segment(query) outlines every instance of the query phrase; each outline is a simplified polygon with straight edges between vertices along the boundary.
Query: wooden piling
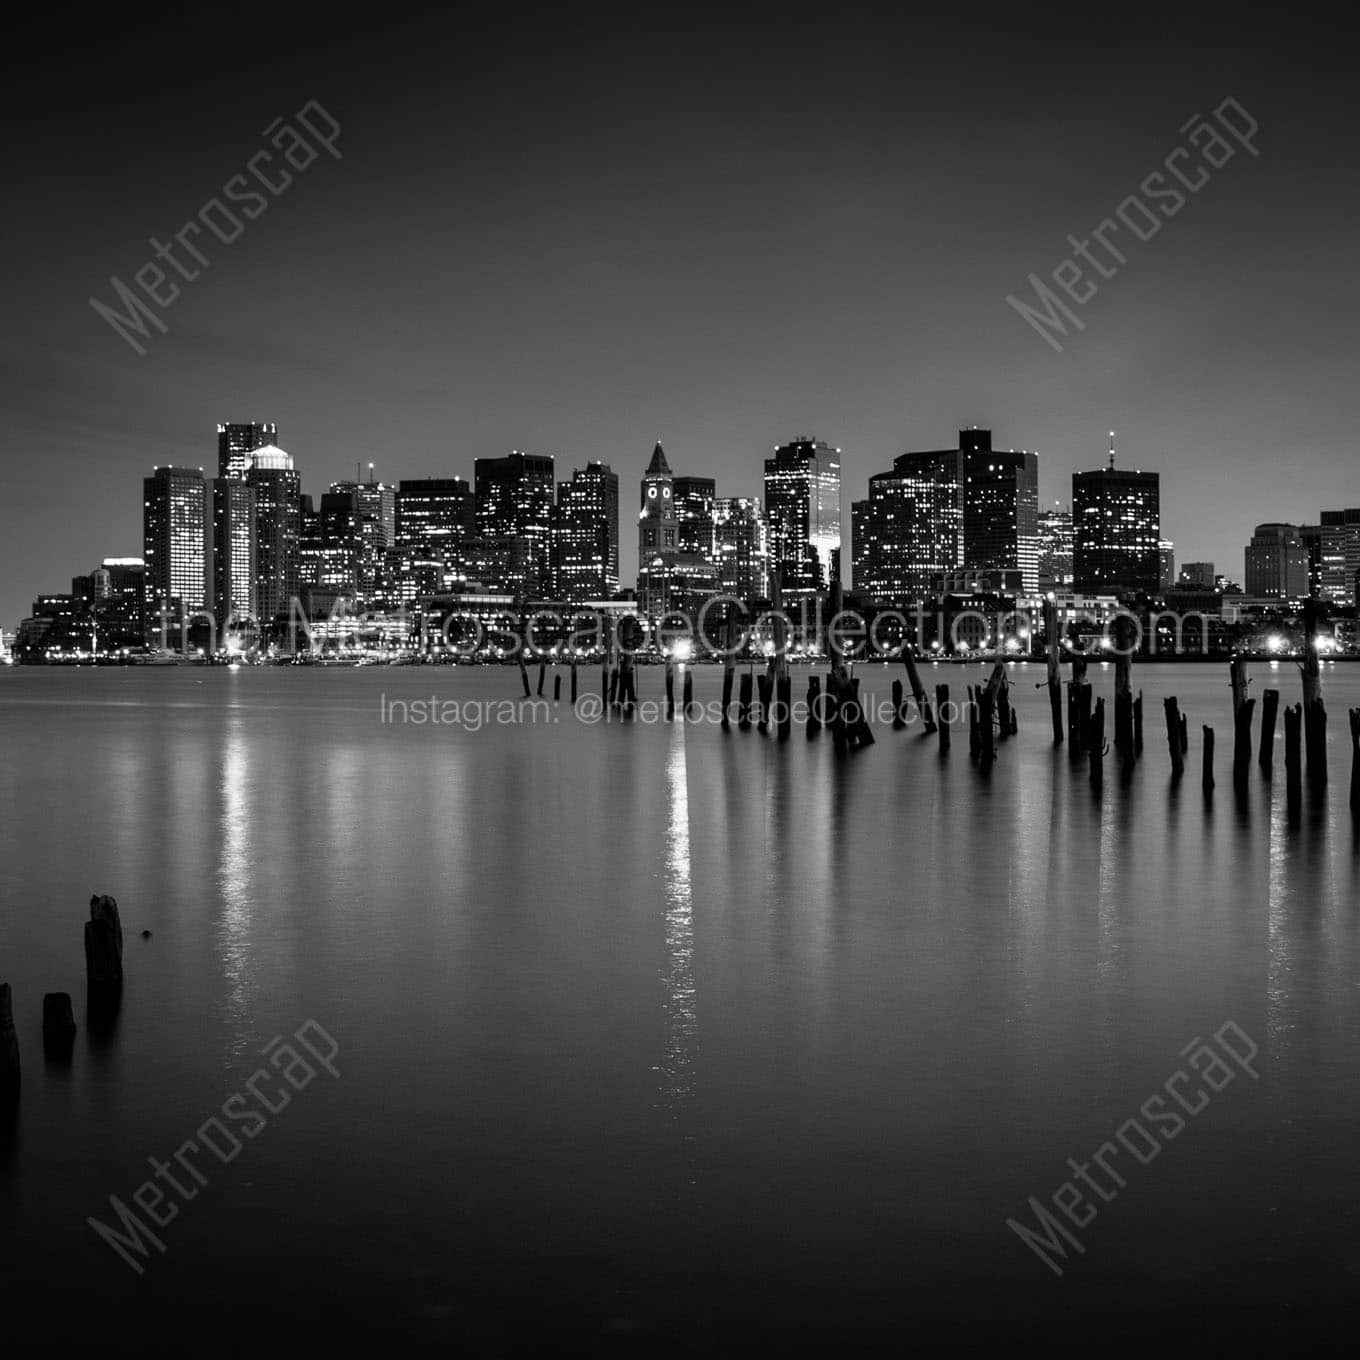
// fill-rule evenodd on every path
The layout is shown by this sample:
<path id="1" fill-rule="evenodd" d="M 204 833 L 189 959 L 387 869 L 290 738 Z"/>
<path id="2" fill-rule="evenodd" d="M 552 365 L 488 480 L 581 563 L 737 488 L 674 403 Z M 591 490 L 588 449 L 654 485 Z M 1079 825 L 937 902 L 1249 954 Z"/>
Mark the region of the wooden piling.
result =
<path id="1" fill-rule="evenodd" d="M 1267 777 L 1273 775 L 1273 754 L 1278 712 L 1281 695 L 1278 689 L 1268 688 L 1264 691 L 1262 712 L 1263 716 L 1258 764 Z"/>
<path id="2" fill-rule="evenodd" d="M 9 983 L 0 983 L 0 1086 L 11 1086 L 18 1083 L 21 1069 L 20 1052 L 13 1017 L 11 988 Z"/>
<path id="3" fill-rule="evenodd" d="M 1134 719 L 1132 673 L 1136 619 L 1127 613 L 1120 613 L 1115 619 L 1114 637 L 1115 695 L 1115 747 L 1123 760 L 1130 762 L 1136 759 L 1134 736 Z"/>
<path id="4" fill-rule="evenodd" d="M 632 717 L 637 697 L 635 660 L 631 650 L 625 649 L 620 657 L 619 676 L 619 689 L 624 718 Z"/>
<path id="5" fill-rule="evenodd" d="M 555 673 L 554 677 L 553 698 L 554 703 L 560 702 L 562 678 L 560 673 Z"/>
<path id="6" fill-rule="evenodd" d="M 1009 685 L 1003 665 L 998 662 L 996 671 L 1000 673 L 1000 684 L 996 686 L 995 695 L 996 708 L 998 719 L 999 739 L 1005 742 L 1015 731 L 1014 717 L 1009 698 Z"/>
<path id="7" fill-rule="evenodd" d="M 827 724 L 831 732 L 837 754 L 845 752 L 847 742 L 845 717 L 843 711 L 843 701 L 845 697 L 845 689 L 840 672 L 833 668 L 828 676 L 826 686 L 827 704 Z"/>
<path id="8" fill-rule="evenodd" d="M 1302 787 L 1302 705 L 1286 706 L 1284 713 L 1285 753 L 1287 794 L 1291 815 L 1296 815 L 1301 798 Z"/>
<path id="9" fill-rule="evenodd" d="M 59 1048 L 70 1043 L 76 1032 L 71 994 L 62 992 L 45 994 L 43 1000 L 43 1022 L 42 1031 L 45 1045 L 50 1048 Z"/>
<path id="10" fill-rule="evenodd" d="M 1247 673 L 1245 658 L 1239 655 L 1233 657 L 1230 663 L 1230 683 L 1232 695 L 1234 718 L 1247 699 L 1249 683 Z"/>
<path id="11" fill-rule="evenodd" d="M 893 710 L 892 727 L 896 730 L 901 730 L 905 725 L 904 702 L 904 688 L 901 679 L 893 679 L 891 686 L 891 699 Z"/>
<path id="12" fill-rule="evenodd" d="M 980 759 L 981 751 L 981 735 L 979 707 L 974 686 L 969 685 L 967 689 L 968 698 L 967 705 L 969 724 L 969 741 L 970 759 L 976 762 Z"/>
<path id="13" fill-rule="evenodd" d="M 822 725 L 822 707 L 821 678 L 813 673 L 808 680 L 806 734 L 811 739 L 820 732 Z"/>
<path id="14" fill-rule="evenodd" d="M 1141 689 L 1134 700 L 1133 707 L 1134 731 L 1134 750 L 1136 758 L 1141 758 L 1144 747 L 1144 699 Z"/>
<path id="15" fill-rule="evenodd" d="M 1184 748 L 1182 742 L 1182 729 L 1183 725 L 1177 698 L 1173 696 L 1164 700 L 1164 706 L 1169 750 L 1174 777 L 1178 779 L 1184 774 Z"/>
<path id="16" fill-rule="evenodd" d="M 666 722 L 674 721 L 675 706 L 674 685 L 674 659 L 668 656 L 665 662 L 664 688 L 666 705 Z"/>
<path id="17" fill-rule="evenodd" d="M 1206 793 L 1211 793 L 1215 786 L 1214 760 L 1215 754 L 1215 730 L 1206 724 L 1203 729 L 1202 786 Z"/>
<path id="18" fill-rule="evenodd" d="M 1326 714 L 1321 692 L 1320 661 L 1318 649 L 1318 605 L 1316 600 L 1311 598 L 1304 603 L 1305 654 L 1302 670 L 1304 742 L 1309 781 L 1317 787 L 1327 783 Z"/>
<path id="19" fill-rule="evenodd" d="M 531 691 L 529 678 L 523 655 L 522 648 L 517 655 L 518 666 L 522 683 L 524 697 L 527 698 L 531 697 Z"/>
<path id="20" fill-rule="evenodd" d="M 847 736 L 858 748 L 874 744 L 875 740 L 860 691 L 860 679 L 852 678 L 850 684 L 851 719 L 848 724 Z"/>
<path id="21" fill-rule="evenodd" d="M 913 700 L 923 720 L 925 733 L 929 734 L 935 731 L 936 724 L 924 686 L 921 680 L 913 648 L 909 646 L 903 646 L 903 659 Z"/>
<path id="22" fill-rule="evenodd" d="M 546 677 L 546 657 L 540 657 L 537 682 L 537 694 L 540 698 L 543 694 Z"/>
<path id="23" fill-rule="evenodd" d="M 576 705 L 578 694 L 578 664 L 576 658 L 573 657 L 570 668 L 570 702 L 573 707 Z"/>
<path id="24" fill-rule="evenodd" d="M 1180 714 L 1180 723 L 1181 749 L 1183 755 L 1187 754 L 1189 750 L 1188 731 L 1188 717 L 1184 714 Z"/>
<path id="25" fill-rule="evenodd" d="M 756 721 L 757 730 L 763 733 L 767 731 L 769 710 L 771 702 L 771 688 L 772 682 L 770 676 L 767 672 L 755 675 L 757 694 Z"/>
<path id="26" fill-rule="evenodd" d="M 693 689 L 693 669 L 686 665 L 683 670 L 682 699 L 682 710 L 686 721 L 693 721 L 695 716 L 694 712 Z"/>
<path id="27" fill-rule="evenodd" d="M 1234 747 L 1234 785 L 1240 788 L 1245 787 L 1252 758 L 1252 723 L 1256 700 L 1244 697 L 1234 715 L 1235 742 Z"/>
<path id="28" fill-rule="evenodd" d="M 939 735 L 939 750 L 942 755 L 949 752 L 951 745 L 951 726 L 950 689 L 948 684 L 936 684 L 936 707 Z"/>
<path id="29" fill-rule="evenodd" d="M 991 684 L 980 689 L 978 701 L 978 717 L 980 744 L 980 759 L 984 768 L 989 768 L 994 763 L 996 751 L 994 721 L 996 697 Z"/>
<path id="30" fill-rule="evenodd" d="M 778 736 L 781 741 L 787 740 L 791 733 L 792 709 L 792 677 L 786 672 L 776 678 L 776 712 Z"/>
<path id="31" fill-rule="evenodd" d="M 1360 818 L 1360 709 L 1350 709 L 1348 714 L 1352 745 L 1352 769 L 1350 799 L 1350 804 L 1353 814 Z"/>
<path id="32" fill-rule="evenodd" d="M 1047 681 L 1054 746 L 1061 746 L 1064 740 L 1064 729 L 1062 707 L 1060 656 L 1060 643 L 1057 605 L 1053 599 L 1045 601 L 1044 611 L 1047 646 Z"/>
<path id="33" fill-rule="evenodd" d="M 753 682 L 753 676 L 749 669 L 741 674 L 739 683 L 738 706 L 738 724 L 739 730 L 745 731 L 749 730 L 751 723 L 751 717 Z"/>
<path id="34" fill-rule="evenodd" d="M 1094 709 L 1090 719 L 1085 744 L 1089 753 L 1090 765 L 1090 781 L 1093 788 L 1098 791 L 1103 787 L 1103 763 L 1105 752 L 1105 703 L 1103 697 L 1095 699 Z"/>
<path id="35" fill-rule="evenodd" d="M 123 981 L 123 936 L 117 904 L 113 897 L 105 895 L 93 895 L 90 900 L 90 920 L 85 923 L 84 936 L 88 983 L 92 987 L 120 987 Z"/>

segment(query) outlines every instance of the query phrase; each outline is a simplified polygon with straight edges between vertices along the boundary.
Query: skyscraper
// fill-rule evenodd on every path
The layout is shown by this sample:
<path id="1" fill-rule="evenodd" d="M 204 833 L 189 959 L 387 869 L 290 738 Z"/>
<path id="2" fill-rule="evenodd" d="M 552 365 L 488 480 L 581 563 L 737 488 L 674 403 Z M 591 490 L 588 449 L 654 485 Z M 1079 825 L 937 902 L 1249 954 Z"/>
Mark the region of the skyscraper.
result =
<path id="1" fill-rule="evenodd" d="M 716 481 L 712 478 L 676 475 L 673 480 L 673 499 L 678 530 L 678 552 L 699 557 L 710 563 L 714 562 L 714 511 L 716 496 Z"/>
<path id="2" fill-rule="evenodd" d="M 1245 587 L 1247 595 L 1286 600 L 1301 600 L 1309 595 L 1308 552 L 1297 525 L 1270 523 L 1257 526 L 1253 538 L 1245 550 Z"/>
<path id="3" fill-rule="evenodd" d="M 619 479 L 606 464 L 593 460 L 583 469 L 574 469 L 571 481 L 559 484 L 555 532 L 554 597 L 570 603 L 607 599 L 619 589 Z"/>
<path id="4" fill-rule="evenodd" d="M 299 551 L 301 504 L 300 478 L 294 467 L 292 456 L 274 445 L 266 445 L 252 452 L 246 481 L 256 492 L 256 520 L 257 606 L 261 622 L 267 625 L 282 615 L 286 617 L 292 600 L 299 588 Z"/>
<path id="5" fill-rule="evenodd" d="M 250 456 L 254 451 L 277 442 L 277 428 L 274 423 L 249 422 L 245 423 L 219 423 L 217 427 L 218 439 L 218 477 L 244 481 L 250 466 Z"/>
<path id="6" fill-rule="evenodd" d="M 219 638 L 232 624 L 257 619 L 256 490 L 241 479 L 218 477 L 212 481 L 212 605 Z"/>
<path id="7" fill-rule="evenodd" d="M 962 562 L 963 527 L 961 453 L 955 450 L 904 453 L 896 458 L 892 470 L 869 478 L 869 496 L 852 507 L 854 586 L 858 592 L 883 600 L 906 602 L 923 599 L 931 590 L 934 578 L 957 569 Z"/>
<path id="8" fill-rule="evenodd" d="M 452 545 L 473 536 L 476 531 L 475 503 L 472 490 L 467 481 L 460 478 L 403 479 L 398 484 L 395 507 L 396 541 L 399 547 L 452 565 Z"/>
<path id="9" fill-rule="evenodd" d="M 522 598 L 544 598 L 551 593 L 551 535 L 555 498 L 554 459 L 550 456 L 537 456 L 515 451 L 502 458 L 476 458 L 474 475 L 477 534 L 489 540 L 523 539 L 522 550 L 511 555 L 515 565 L 505 573 L 505 579 L 486 583 Z"/>
<path id="10" fill-rule="evenodd" d="M 1071 509 L 1064 510 L 1060 502 L 1055 502 L 1051 508 L 1041 512 L 1039 519 L 1039 544 L 1038 583 L 1040 592 L 1063 591 L 1071 589 L 1073 574 L 1074 530 Z"/>
<path id="11" fill-rule="evenodd" d="M 396 532 L 396 488 L 373 478 L 371 463 L 369 481 L 358 482 L 356 498 L 361 540 L 357 576 L 357 587 L 360 598 L 369 605 L 382 598 L 388 587 L 387 572 L 388 554 L 395 544 Z"/>
<path id="12" fill-rule="evenodd" d="M 1321 512 L 1321 554 L 1320 593 L 1322 598 L 1342 607 L 1351 607 L 1357 602 L 1357 578 L 1360 574 L 1360 508 Z"/>
<path id="13" fill-rule="evenodd" d="M 827 588 L 838 574 L 841 543 L 840 490 L 840 451 L 815 438 L 804 436 L 776 448 L 764 466 L 765 510 L 772 539 L 772 581 L 782 581 L 783 592 L 792 597 L 807 596 Z"/>
<path id="14" fill-rule="evenodd" d="M 1116 468 L 1112 448 L 1109 466 L 1073 475 L 1074 561 L 1074 585 L 1082 593 L 1130 593 L 1154 595 L 1160 591 L 1161 574 L 1160 481 L 1158 473 Z"/>
<path id="15" fill-rule="evenodd" d="M 963 485 L 963 569 L 981 573 L 1019 573 L 1023 590 L 1032 594 L 1038 591 L 1039 524 L 1037 455 L 1026 451 L 993 450 L 991 431 L 974 427 L 960 432 Z"/>
<path id="16" fill-rule="evenodd" d="M 162 465 L 144 483 L 144 554 L 148 612 L 152 621 L 158 621 L 163 608 L 174 613 L 202 611 L 206 602 L 207 582 L 205 481 L 202 470 Z"/>
<path id="17" fill-rule="evenodd" d="M 715 541 L 718 586 L 722 593 L 733 596 L 744 604 L 769 598 L 770 555 L 768 527 L 762 506 L 757 498 L 735 497 L 716 499 L 714 503 Z"/>

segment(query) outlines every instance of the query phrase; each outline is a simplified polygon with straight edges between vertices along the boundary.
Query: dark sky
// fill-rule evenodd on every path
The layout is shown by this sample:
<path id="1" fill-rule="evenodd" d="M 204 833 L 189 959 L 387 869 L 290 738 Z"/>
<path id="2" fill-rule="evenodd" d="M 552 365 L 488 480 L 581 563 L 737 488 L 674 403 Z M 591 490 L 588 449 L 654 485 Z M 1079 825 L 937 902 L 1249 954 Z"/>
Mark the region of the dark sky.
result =
<path id="1" fill-rule="evenodd" d="M 1 386 L 7 438 L 0 621 L 11 628 L 33 600 L 109 555 L 141 553 L 140 478 L 158 461 L 213 467 L 217 420 L 274 419 L 312 494 L 372 459 L 381 477 L 472 473 L 473 458 L 519 448 L 556 455 L 560 477 L 592 457 L 608 460 L 624 479 L 626 508 L 658 436 L 676 470 L 717 475 L 721 494 L 755 494 L 770 445 L 809 432 L 844 448 L 844 509 L 902 449 L 947 446 L 961 424 L 991 425 L 999 444 L 1039 450 L 1042 498 L 1069 497 L 1071 471 L 1100 462 L 1112 427 L 1125 461 L 1163 472 L 1164 525 L 1181 559 L 1210 558 L 1240 577 L 1242 546 L 1257 520 L 1314 518 L 1320 506 L 1360 503 L 1354 444 L 1357 411 L 1356 106 L 1350 44 L 1327 11 L 1273 10 L 1273 26 L 1236 16 L 1114 18 L 1095 6 L 1045 17 L 962 5 L 921 12 L 824 6 L 804 21 L 787 9 L 719 16 L 543 17 L 525 7 L 499 20 L 370 8 L 353 15 L 222 8 L 188 20 L 129 10 L 115 33 L 93 33 L 78 10 L 52 6 L 9 31 L 4 101 L 6 318 Z M 162 315 L 169 328 L 139 358 L 88 305 L 150 258 L 149 236 L 168 238 L 264 145 L 266 125 L 316 99 L 342 123 L 341 161 L 322 156 L 231 245 L 205 240 L 209 264 Z M 1004 301 L 1052 268 L 1185 139 L 1180 126 L 1230 94 L 1260 122 L 1259 159 L 1240 152 L 1148 243 L 1127 245 L 1128 260 L 1079 313 L 1087 325 L 1055 353 Z M 624 579 L 635 572 L 635 535 L 624 513 Z"/>

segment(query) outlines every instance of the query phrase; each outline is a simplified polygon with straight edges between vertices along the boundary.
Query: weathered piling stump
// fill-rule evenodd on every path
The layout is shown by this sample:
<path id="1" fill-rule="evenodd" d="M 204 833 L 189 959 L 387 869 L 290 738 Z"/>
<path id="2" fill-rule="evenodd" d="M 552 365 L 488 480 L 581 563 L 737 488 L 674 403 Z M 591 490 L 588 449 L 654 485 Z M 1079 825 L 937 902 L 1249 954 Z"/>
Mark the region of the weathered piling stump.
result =
<path id="1" fill-rule="evenodd" d="M 767 672 L 755 676 L 757 691 L 756 722 L 757 730 L 762 733 L 767 732 L 769 710 L 771 703 L 771 678 Z"/>
<path id="2" fill-rule="evenodd" d="M 573 707 L 576 704 L 578 695 L 578 685 L 577 660 L 573 657 L 570 667 L 570 702 Z"/>
<path id="3" fill-rule="evenodd" d="M 1268 688 L 1263 693 L 1262 722 L 1259 756 L 1259 766 L 1267 777 L 1273 774 L 1274 745 L 1281 694 L 1278 689 Z"/>
<path id="4" fill-rule="evenodd" d="M 1302 670 L 1304 744 L 1309 782 L 1317 788 L 1327 783 L 1326 714 L 1321 692 L 1320 658 L 1319 653 L 1318 602 L 1311 598 L 1305 601 L 1304 615 L 1305 653 Z"/>
<path id="5" fill-rule="evenodd" d="M 1233 704 L 1234 717 L 1246 701 L 1249 687 L 1245 658 L 1239 655 L 1233 657 L 1230 663 L 1230 682 Z"/>
<path id="6" fill-rule="evenodd" d="M 978 702 L 978 718 L 980 742 L 980 760 L 983 767 L 988 769 L 994 763 L 996 751 L 994 719 L 996 696 L 990 684 L 980 690 Z"/>
<path id="7" fill-rule="evenodd" d="M 621 656 L 619 670 L 619 694 L 624 717 L 631 718 L 637 699 L 635 659 L 631 650 L 625 650 Z"/>
<path id="8" fill-rule="evenodd" d="M 1184 748 L 1182 740 L 1182 729 L 1183 725 L 1177 698 L 1173 696 L 1164 700 L 1168 745 L 1174 778 L 1178 779 L 1184 774 Z"/>
<path id="9" fill-rule="evenodd" d="M 543 694 L 546 677 L 546 657 L 540 657 L 537 684 L 537 694 L 540 698 Z"/>
<path id="10" fill-rule="evenodd" d="M 975 688 L 969 685 L 968 690 L 969 743 L 970 759 L 975 762 L 980 759 L 982 746 L 981 733 L 980 711 Z"/>
<path id="11" fill-rule="evenodd" d="M 942 755 L 947 753 L 951 746 L 951 723 L 950 688 L 948 684 L 936 684 L 936 710 L 938 717 L 939 739 L 939 750 Z"/>
<path id="12" fill-rule="evenodd" d="M 674 684 L 674 660 L 668 657 L 665 663 L 665 672 L 664 685 L 666 705 L 666 721 L 671 723 L 674 719 L 675 707 Z"/>
<path id="13" fill-rule="evenodd" d="M 695 717 L 693 693 L 693 670 L 686 666 L 683 673 L 682 696 L 682 708 L 686 721 L 693 721 Z"/>
<path id="14" fill-rule="evenodd" d="M 1188 716 L 1184 714 L 1180 714 L 1180 730 L 1182 755 L 1187 754 L 1189 750 L 1188 725 Z"/>
<path id="15" fill-rule="evenodd" d="M 1352 769 L 1350 799 L 1350 806 L 1355 816 L 1360 817 L 1360 709 L 1350 709 L 1348 714 L 1352 744 Z"/>
<path id="16" fill-rule="evenodd" d="M 1206 724 L 1203 728 L 1202 785 L 1205 794 L 1211 794 L 1215 787 L 1215 775 L 1214 771 L 1215 753 L 1215 730 Z"/>
<path id="17" fill-rule="evenodd" d="M 45 993 L 43 1000 L 43 1025 L 42 1030 L 45 1048 L 59 1050 L 70 1045 L 76 1033 L 76 1025 L 73 1012 L 72 998 L 67 992 Z"/>
<path id="18" fill-rule="evenodd" d="M 11 984 L 0 982 L 0 1089 L 18 1083 L 21 1067 L 20 1052 L 13 1018 Z"/>
<path id="19" fill-rule="evenodd" d="M 821 678 L 813 673 L 808 680 L 806 734 L 809 738 L 813 738 L 820 732 L 822 725 L 822 709 Z"/>
<path id="20" fill-rule="evenodd" d="M 1128 613 L 1121 613 L 1115 618 L 1114 641 L 1115 661 L 1115 749 L 1126 763 L 1136 759 L 1134 736 L 1134 719 L 1132 681 L 1132 671 L 1136 620 Z"/>
<path id="21" fill-rule="evenodd" d="M 904 709 L 904 687 L 901 679 L 893 679 L 891 686 L 891 699 L 893 711 L 892 727 L 896 730 L 902 730 L 906 724 Z"/>
<path id="22" fill-rule="evenodd" d="M 1284 711 L 1285 755 L 1287 798 L 1291 817 L 1297 817 L 1302 794 L 1302 705 L 1287 706 Z"/>
<path id="23" fill-rule="evenodd" d="M 1143 693 L 1140 689 L 1133 704 L 1134 728 L 1134 747 L 1135 757 L 1141 758 L 1144 748 L 1144 700 Z"/>
<path id="24" fill-rule="evenodd" d="M 1091 786 L 1098 792 L 1103 786 L 1103 764 L 1105 752 L 1105 731 L 1106 723 L 1104 698 L 1096 698 L 1093 711 L 1089 721 L 1085 744 L 1089 756 L 1090 766 L 1089 770 Z"/>
<path id="25" fill-rule="evenodd" d="M 852 678 L 849 682 L 851 708 L 849 721 L 847 725 L 847 736 L 858 748 L 874 744 L 875 740 L 860 691 L 860 682 L 858 678 Z"/>
<path id="26" fill-rule="evenodd" d="M 1062 706 L 1059 623 L 1056 602 L 1051 599 L 1046 601 L 1044 606 L 1045 634 L 1047 642 L 1047 682 L 1054 746 L 1060 746 L 1064 740 L 1064 728 Z"/>
<path id="27" fill-rule="evenodd" d="M 553 699 L 554 703 L 560 702 L 562 681 L 561 673 L 556 673 L 554 676 Z"/>
<path id="28" fill-rule="evenodd" d="M 90 900 L 90 919 L 84 925 L 84 938 L 88 983 L 91 988 L 119 988 L 123 981 L 123 934 L 116 899 L 106 895 L 93 895 Z"/>
<path id="29" fill-rule="evenodd" d="M 1256 700 L 1251 698 L 1244 698 L 1234 714 L 1235 741 L 1234 750 L 1234 784 L 1239 788 L 1245 787 L 1252 758 L 1252 722 Z"/>
<path id="30" fill-rule="evenodd" d="M 620 701 L 619 691 L 620 683 L 620 669 L 616 666 L 610 666 L 608 670 L 607 697 L 606 701 L 610 707 L 616 707 Z"/>
<path id="31" fill-rule="evenodd" d="M 745 731 L 749 730 L 751 723 L 752 695 L 753 691 L 753 675 L 748 669 L 740 676 L 738 695 L 738 724 L 739 730 Z"/>
<path id="32" fill-rule="evenodd" d="M 903 647 L 903 659 L 913 700 L 922 718 L 925 734 L 934 733 L 936 724 L 924 686 L 921 680 L 914 653 L 911 647 Z"/>
<path id="33" fill-rule="evenodd" d="M 1003 675 L 1002 684 L 997 688 L 996 697 L 996 705 L 998 721 L 998 730 L 999 740 L 1004 741 L 1015 734 L 1014 716 L 1009 699 L 1009 686 Z"/>
<path id="34" fill-rule="evenodd" d="M 529 678 L 522 651 L 521 649 L 517 656 L 518 667 L 522 683 L 524 697 L 527 698 L 531 697 L 531 691 Z"/>
<path id="35" fill-rule="evenodd" d="M 835 749 L 838 754 L 844 753 L 847 744 L 846 721 L 844 706 L 848 692 L 848 687 L 839 669 L 834 666 L 827 679 L 826 689 L 827 699 L 827 723 L 831 732 Z"/>
<path id="36" fill-rule="evenodd" d="M 787 672 L 778 676 L 776 682 L 776 707 L 778 734 L 780 741 L 787 740 L 791 734 L 792 714 L 792 677 Z"/>

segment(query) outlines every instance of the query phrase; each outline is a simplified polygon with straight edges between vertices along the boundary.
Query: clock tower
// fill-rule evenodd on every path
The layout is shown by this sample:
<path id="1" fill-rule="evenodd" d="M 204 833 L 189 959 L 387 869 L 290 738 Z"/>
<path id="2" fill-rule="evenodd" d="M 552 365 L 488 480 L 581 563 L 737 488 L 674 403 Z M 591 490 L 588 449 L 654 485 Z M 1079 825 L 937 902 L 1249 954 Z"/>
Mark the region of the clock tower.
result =
<path id="1" fill-rule="evenodd" d="M 641 507 L 639 517 L 639 598 L 648 610 L 664 610 L 668 605 L 671 581 L 678 551 L 678 522 L 675 514 L 673 476 L 660 442 L 655 447 L 641 484 Z"/>

